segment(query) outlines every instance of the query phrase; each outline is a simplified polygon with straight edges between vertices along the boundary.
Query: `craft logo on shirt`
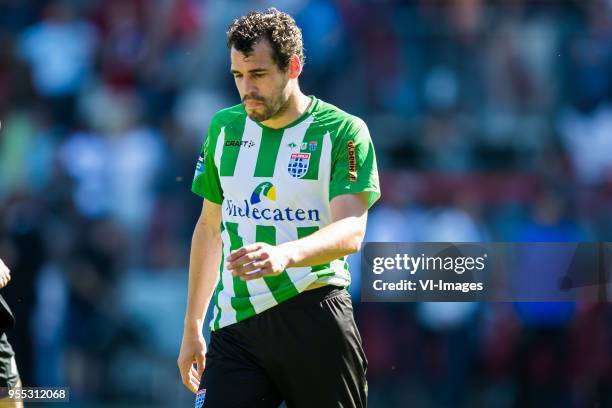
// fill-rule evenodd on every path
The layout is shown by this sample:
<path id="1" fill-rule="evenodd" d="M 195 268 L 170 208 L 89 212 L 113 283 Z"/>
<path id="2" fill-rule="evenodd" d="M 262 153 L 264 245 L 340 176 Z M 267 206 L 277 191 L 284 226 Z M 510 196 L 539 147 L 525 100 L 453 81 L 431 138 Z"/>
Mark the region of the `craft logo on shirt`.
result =
<path id="1" fill-rule="evenodd" d="M 195 408 L 202 408 L 204 403 L 206 393 L 206 389 L 200 389 L 196 394 L 195 404 Z"/>
<path id="2" fill-rule="evenodd" d="M 226 140 L 225 142 L 225 146 L 228 147 L 244 147 L 249 148 L 255 146 L 255 143 L 251 140 Z"/>
<path id="3" fill-rule="evenodd" d="M 355 148 L 354 142 L 351 140 L 347 141 L 348 159 L 349 181 L 353 182 L 357 181 L 356 163 Z"/>
<path id="4" fill-rule="evenodd" d="M 291 176 L 295 178 L 303 178 L 307 173 L 309 167 L 309 163 L 311 154 L 309 153 L 292 153 L 289 160 L 288 167 L 288 171 Z"/>

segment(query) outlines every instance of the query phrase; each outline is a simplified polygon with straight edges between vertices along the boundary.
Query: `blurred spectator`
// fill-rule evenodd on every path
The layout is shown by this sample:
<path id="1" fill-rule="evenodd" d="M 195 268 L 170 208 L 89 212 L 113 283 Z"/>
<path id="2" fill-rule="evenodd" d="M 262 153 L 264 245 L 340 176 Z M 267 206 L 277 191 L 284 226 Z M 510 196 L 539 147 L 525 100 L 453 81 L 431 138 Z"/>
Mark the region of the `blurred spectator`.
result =
<path id="1" fill-rule="evenodd" d="M 96 41 L 95 31 L 89 23 L 76 17 L 68 2 L 62 1 L 53 1 L 45 7 L 43 20 L 34 24 L 25 31 L 21 37 L 20 54 L 28 62 L 31 67 L 33 81 L 38 94 L 48 99 L 48 105 L 52 110 L 57 121 L 64 125 L 70 125 L 74 114 L 75 97 L 80 91 L 82 86 L 90 77 L 95 53 Z"/>
<path id="2" fill-rule="evenodd" d="M 73 201 L 76 209 L 85 217 L 95 217 L 107 214 L 110 210 L 110 197 L 108 193 L 110 189 L 108 172 L 110 164 L 110 153 L 107 141 L 95 133 L 79 131 L 67 137 L 60 147 L 58 158 L 66 174 L 70 176 L 74 183 L 73 192 Z"/>
<path id="3" fill-rule="evenodd" d="M 612 103 L 598 105 L 591 113 L 585 113 L 569 108 L 562 112 L 559 122 L 560 133 L 565 150 L 571 159 L 578 179 L 588 185 L 597 185 L 612 180 L 612 157 L 609 153 L 612 149 Z"/>

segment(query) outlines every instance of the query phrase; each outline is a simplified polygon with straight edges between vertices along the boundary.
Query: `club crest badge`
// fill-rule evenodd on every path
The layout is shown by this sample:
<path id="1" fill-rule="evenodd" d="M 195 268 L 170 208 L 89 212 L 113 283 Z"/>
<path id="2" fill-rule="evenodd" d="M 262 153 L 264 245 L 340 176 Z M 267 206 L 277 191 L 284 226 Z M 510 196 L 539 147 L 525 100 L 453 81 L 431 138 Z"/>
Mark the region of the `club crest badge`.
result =
<path id="1" fill-rule="evenodd" d="M 288 171 L 291 176 L 295 178 L 303 178 L 306 174 L 308 170 L 311 153 L 292 153 L 289 160 L 288 165 Z"/>

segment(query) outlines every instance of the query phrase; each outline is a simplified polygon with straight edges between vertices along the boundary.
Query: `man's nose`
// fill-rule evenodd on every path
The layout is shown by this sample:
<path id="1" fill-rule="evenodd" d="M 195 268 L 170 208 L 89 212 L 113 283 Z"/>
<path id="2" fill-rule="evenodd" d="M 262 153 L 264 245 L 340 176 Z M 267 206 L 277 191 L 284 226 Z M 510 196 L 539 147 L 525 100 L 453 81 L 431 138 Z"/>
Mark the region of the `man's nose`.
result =
<path id="1" fill-rule="evenodd" d="M 257 94 L 257 89 L 254 82 L 251 79 L 245 78 L 243 82 L 244 90 L 245 95 L 252 95 Z"/>

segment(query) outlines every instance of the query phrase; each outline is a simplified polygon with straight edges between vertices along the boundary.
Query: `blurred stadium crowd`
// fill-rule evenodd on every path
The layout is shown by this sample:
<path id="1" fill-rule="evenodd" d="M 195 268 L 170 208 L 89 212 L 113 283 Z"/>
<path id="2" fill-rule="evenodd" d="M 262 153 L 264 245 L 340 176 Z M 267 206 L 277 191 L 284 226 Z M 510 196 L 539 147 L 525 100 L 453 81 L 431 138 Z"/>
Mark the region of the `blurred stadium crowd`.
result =
<path id="1" fill-rule="evenodd" d="M 3 293 L 13 308 L 19 324 L 10 334 L 25 385 L 71 386 L 73 401 L 138 401 L 166 406 L 192 398 L 180 383 L 175 363 L 182 329 L 190 236 L 202 202 L 189 192 L 195 163 L 210 118 L 217 109 L 238 103 L 225 46 L 225 29 L 232 19 L 249 10 L 269 7 L 264 1 L 108 0 L 37 1 L 1 0 L 0 13 L 0 255 L 13 270 L 13 280 Z M 304 34 L 307 60 L 301 88 L 367 120 L 377 151 L 384 196 L 369 216 L 369 241 L 611 241 L 612 233 L 612 0 L 403 0 L 289 0 L 277 5 L 294 15 Z M 355 307 L 369 359 L 370 401 L 372 407 L 427 406 L 612 406 L 612 308 L 607 304 L 360 304 Z M 358 269 L 350 292 L 359 297 Z"/>

